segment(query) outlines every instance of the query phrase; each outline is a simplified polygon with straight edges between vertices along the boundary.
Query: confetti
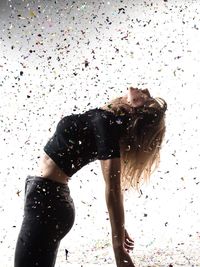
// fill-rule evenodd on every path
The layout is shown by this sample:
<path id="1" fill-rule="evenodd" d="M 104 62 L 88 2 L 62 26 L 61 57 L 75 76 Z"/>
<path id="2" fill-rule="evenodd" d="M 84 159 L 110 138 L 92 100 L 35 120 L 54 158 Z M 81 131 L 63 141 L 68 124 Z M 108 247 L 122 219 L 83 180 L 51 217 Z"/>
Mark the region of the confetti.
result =
<path id="1" fill-rule="evenodd" d="M 123 1 L 39 1 L 9 1 L 9 5 L 5 5 L 3 0 L 0 4 L 2 29 L 0 37 L 1 51 L 0 55 L 1 119 L 1 175 L 2 179 L 0 208 L 1 226 L 2 266 L 10 266 L 12 260 L 7 256 L 14 247 L 13 237 L 20 225 L 19 213 L 23 211 L 24 178 L 29 172 L 33 173 L 45 140 L 54 133 L 57 118 L 105 104 L 114 96 L 123 95 L 127 86 L 131 84 L 145 88 L 151 88 L 153 95 L 160 95 L 167 99 L 169 106 L 167 114 L 167 130 L 161 157 L 160 169 L 154 173 L 148 185 L 143 185 L 139 192 L 125 192 L 126 223 L 135 239 L 135 250 L 130 254 L 135 260 L 135 265 L 139 267 L 171 267 L 175 266 L 196 267 L 200 264 L 199 250 L 200 246 L 199 219 L 199 188 L 200 184 L 199 171 L 200 148 L 199 141 L 199 34 L 199 2 L 190 0 L 184 1 Z M 92 163 L 69 181 L 74 195 L 77 217 L 69 236 L 63 239 L 57 265 L 77 263 L 81 266 L 115 264 L 111 243 L 109 218 L 105 206 L 103 180 L 99 166 Z M 12 212 L 7 208 L 12 206 Z"/>

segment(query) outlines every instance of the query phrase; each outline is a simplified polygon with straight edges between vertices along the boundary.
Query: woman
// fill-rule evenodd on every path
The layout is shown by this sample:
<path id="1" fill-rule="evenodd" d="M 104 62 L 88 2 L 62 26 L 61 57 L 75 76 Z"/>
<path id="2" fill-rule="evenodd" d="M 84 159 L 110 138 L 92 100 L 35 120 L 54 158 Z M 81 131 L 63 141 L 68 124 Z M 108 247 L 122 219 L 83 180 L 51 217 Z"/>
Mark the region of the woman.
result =
<path id="1" fill-rule="evenodd" d="M 18 239 L 15 254 L 15 267 L 54 267 L 60 240 L 69 232 L 74 222 L 74 207 L 68 186 L 69 178 L 85 165 L 97 159 L 100 160 L 105 183 L 106 201 L 110 218 L 112 237 L 112 243 L 117 267 L 135 267 L 129 255 L 129 251 L 133 249 L 134 243 L 125 229 L 124 222 L 123 191 L 131 187 L 138 188 L 140 182 L 149 178 L 153 166 L 157 166 L 159 159 L 159 152 L 165 130 L 164 116 L 167 106 L 165 101 L 160 98 L 152 98 L 148 90 L 141 90 L 130 87 L 126 95 L 112 101 L 102 108 L 93 109 L 81 114 L 64 117 L 58 124 L 55 132 L 44 148 L 45 152 L 37 176 L 27 178 L 25 191 L 26 195 L 24 213 L 24 217 Z"/>

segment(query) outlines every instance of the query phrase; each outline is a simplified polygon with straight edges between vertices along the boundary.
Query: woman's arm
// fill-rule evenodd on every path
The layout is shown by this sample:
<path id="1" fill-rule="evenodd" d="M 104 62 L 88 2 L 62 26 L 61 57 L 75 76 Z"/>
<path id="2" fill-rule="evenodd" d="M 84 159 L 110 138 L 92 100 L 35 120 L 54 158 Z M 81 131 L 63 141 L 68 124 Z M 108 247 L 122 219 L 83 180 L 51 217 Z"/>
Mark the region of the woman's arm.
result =
<path id="1" fill-rule="evenodd" d="M 123 198 L 121 190 L 120 179 L 120 161 L 119 157 L 114 159 L 102 160 L 101 163 L 102 170 L 105 181 L 105 192 L 106 202 L 109 214 L 111 225 L 112 232 L 112 236 L 113 248 L 122 247 L 124 242 L 125 231 L 124 226 L 124 215 Z"/>
<path id="2" fill-rule="evenodd" d="M 127 252 L 125 248 L 125 237 L 124 216 L 123 195 L 122 195 L 120 179 L 120 158 L 113 158 L 115 159 L 101 160 L 101 165 L 103 174 L 105 181 L 105 192 L 106 202 L 109 214 L 111 226 L 113 248 L 116 260 L 117 266 L 121 267 L 125 266 L 130 267 L 134 267 L 130 257 Z M 133 245 L 131 243 L 129 249 L 132 249 Z"/>

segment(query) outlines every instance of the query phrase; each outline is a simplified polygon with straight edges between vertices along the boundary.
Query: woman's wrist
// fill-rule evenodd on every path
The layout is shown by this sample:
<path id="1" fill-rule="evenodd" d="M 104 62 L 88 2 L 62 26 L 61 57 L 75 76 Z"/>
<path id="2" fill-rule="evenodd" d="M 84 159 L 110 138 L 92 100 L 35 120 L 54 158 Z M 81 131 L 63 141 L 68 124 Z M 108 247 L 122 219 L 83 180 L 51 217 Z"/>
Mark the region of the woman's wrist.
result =
<path id="1" fill-rule="evenodd" d="M 124 254 L 124 247 L 123 246 L 119 246 L 117 247 L 113 247 L 114 254 L 116 262 L 120 261 L 122 257 Z"/>

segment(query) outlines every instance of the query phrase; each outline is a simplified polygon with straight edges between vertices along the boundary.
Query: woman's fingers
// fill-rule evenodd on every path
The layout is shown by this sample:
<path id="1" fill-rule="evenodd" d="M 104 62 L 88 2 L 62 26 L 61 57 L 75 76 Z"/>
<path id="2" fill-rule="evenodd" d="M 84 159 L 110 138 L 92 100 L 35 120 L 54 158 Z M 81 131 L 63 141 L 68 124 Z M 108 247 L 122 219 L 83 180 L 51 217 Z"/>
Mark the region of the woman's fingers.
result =
<path id="1" fill-rule="evenodd" d="M 133 250 L 134 246 L 134 242 L 131 242 L 127 240 L 125 240 L 124 245 L 125 249 L 129 252 L 129 250 Z"/>
<path id="2" fill-rule="evenodd" d="M 130 237 L 126 230 L 125 231 L 125 239 L 124 246 L 128 253 L 131 249 L 132 251 L 134 247 L 134 240 L 131 238 Z"/>
<path id="3" fill-rule="evenodd" d="M 134 241 L 129 235 L 127 231 L 125 229 L 125 238 L 127 238 L 131 241 L 134 242 Z"/>
<path id="4" fill-rule="evenodd" d="M 126 238 L 125 237 L 125 242 L 129 244 L 130 245 L 134 245 L 134 241 L 132 239 Z"/>
<path id="5" fill-rule="evenodd" d="M 125 229 L 125 240 L 128 239 L 130 241 L 128 242 L 133 242 L 134 244 L 134 241 L 129 235 L 127 231 Z"/>

